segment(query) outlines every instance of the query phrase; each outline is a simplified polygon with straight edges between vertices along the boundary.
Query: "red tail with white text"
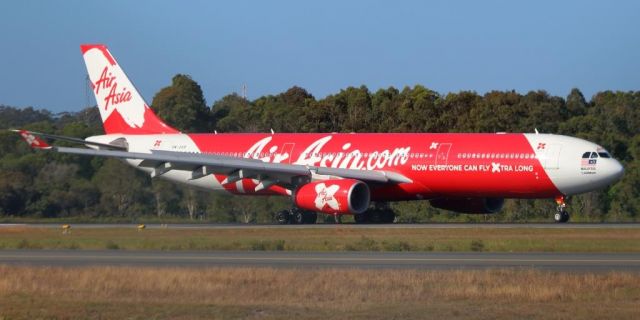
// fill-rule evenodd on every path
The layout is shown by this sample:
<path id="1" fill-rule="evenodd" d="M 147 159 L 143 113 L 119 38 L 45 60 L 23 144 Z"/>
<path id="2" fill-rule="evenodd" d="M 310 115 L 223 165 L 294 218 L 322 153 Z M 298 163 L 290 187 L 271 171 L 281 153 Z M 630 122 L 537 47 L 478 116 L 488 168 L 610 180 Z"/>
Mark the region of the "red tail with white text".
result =
<path id="1" fill-rule="evenodd" d="M 81 45 L 81 49 L 93 90 L 95 95 L 106 134 L 120 133 L 127 134 L 148 134 L 179 133 L 174 129 L 167 125 L 156 116 L 130 81 L 120 66 L 105 45 L 97 44 Z"/>

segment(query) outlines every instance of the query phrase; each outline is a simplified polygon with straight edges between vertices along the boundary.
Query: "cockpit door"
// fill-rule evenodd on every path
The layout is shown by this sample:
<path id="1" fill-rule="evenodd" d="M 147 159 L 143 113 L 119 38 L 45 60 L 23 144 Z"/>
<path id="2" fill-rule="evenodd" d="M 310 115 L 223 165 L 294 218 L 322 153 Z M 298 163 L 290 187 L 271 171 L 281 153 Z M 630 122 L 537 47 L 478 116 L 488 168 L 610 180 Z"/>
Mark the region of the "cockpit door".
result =
<path id="1" fill-rule="evenodd" d="M 546 149 L 544 163 L 543 165 L 545 169 L 559 169 L 560 155 L 561 148 L 562 146 L 558 144 L 551 144 L 546 146 L 545 151 Z"/>
<path id="2" fill-rule="evenodd" d="M 284 144 L 283 144 L 282 148 L 279 154 L 275 155 L 278 157 L 278 156 L 283 159 L 285 160 L 280 163 L 291 163 L 292 161 L 293 151 L 295 144 L 296 143 L 286 143 Z"/>
<path id="3" fill-rule="evenodd" d="M 438 147 L 435 162 L 436 165 L 447 165 L 448 163 L 448 158 L 452 143 L 440 143 Z"/>

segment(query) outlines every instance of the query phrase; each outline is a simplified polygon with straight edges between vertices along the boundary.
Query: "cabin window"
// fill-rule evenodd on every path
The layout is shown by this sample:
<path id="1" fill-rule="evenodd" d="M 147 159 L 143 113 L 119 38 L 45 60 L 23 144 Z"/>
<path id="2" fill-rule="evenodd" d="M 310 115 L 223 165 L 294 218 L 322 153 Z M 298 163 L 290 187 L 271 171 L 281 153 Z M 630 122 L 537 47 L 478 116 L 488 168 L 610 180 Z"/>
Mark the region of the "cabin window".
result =
<path id="1" fill-rule="evenodd" d="M 591 152 L 585 152 L 582 156 L 582 158 L 589 158 L 591 154 Z"/>
<path id="2" fill-rule="evenodd" d="M 596 152 L 592 152 L 591 155 L 592 160 L 594 158 L 598 158 L 598 154 Z"/>
<path id="3" fill-rule="evenodd" d="M 598 155 L 603 158 L 611 158 L 611 156 L 606 152 L 598 152 Z"/>

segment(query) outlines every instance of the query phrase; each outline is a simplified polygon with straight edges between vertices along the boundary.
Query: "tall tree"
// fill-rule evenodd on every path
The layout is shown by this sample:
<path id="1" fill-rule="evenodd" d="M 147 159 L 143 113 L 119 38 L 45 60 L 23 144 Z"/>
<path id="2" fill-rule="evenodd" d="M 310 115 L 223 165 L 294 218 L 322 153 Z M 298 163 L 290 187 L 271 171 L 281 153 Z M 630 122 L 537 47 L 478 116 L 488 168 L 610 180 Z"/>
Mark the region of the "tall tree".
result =
<path id="1" fill-rule="evenodd" d="M 101 210 L 107 215 L 117 215 L 121 217 L 129 216 L 131 217 L 140 214 L 152 212 L 153 211 L 147 211 L 150 207 L 144 208 L 140 204 L 146 204 L 145 199 L 151 198 L 146 193 L 145 183 L 147 178 L 142 179 L 138 174 L 136 170 L 118 160 L 112 159 L 108 159 L 93 177 L 93 181 L 98 187 L 101 193 Z"/>
<path id="2" fill-rule="evenodd" d="M 581 91 L 577 88 L 573 88 L 567 98 L 566 102 L 567 110 L 570 116 L 580 116 L 586 114 L 587 110 L 587 103 Z"/>
<path id="3" fill-rule="evenodd" d="M 152 107 L 160 118 L 164 119 L 168 123 L 180 130 L 184 132 L 207 132 L 211 127 L 211 114 L 209 109 L 206 104 L 201 88 L 189 75 L 178 74 L 173 77 L 171 86 L 166 87 L 160 90 L 154 97 L 152 103 Z"/>
<path id="4" fill-rule="evenodd" d="M 256 120 L 252 117 L 252 107 L 249 101 L 234 93 L 226 96 L 220 100 L 215 102 L 212 107 L 214 127 L 217 131 L 224 132 L 255 132 L 259 130 L 259 125 Z"/>
<path id="5" fill-rule="evenodd" d="M 174 183 L 157 178 L 152 180 L 151 184 L 154 195 L 156 212 L 156 216 L 159 218 L 171 213 L 175 213 L 179 212 L 179 203 L 182 193 L 178 186 Z"/>

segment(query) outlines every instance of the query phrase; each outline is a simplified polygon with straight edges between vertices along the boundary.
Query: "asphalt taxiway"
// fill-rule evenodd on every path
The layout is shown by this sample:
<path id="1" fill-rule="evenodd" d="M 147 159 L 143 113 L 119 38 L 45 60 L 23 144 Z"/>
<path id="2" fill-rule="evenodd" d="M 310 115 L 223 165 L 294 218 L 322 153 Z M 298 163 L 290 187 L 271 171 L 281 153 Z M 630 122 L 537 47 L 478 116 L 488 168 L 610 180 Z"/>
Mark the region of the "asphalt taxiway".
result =
<path id="1" fill-rule="evenodd" d="M 579 254 L 575 253 L 478 253 L 386 252 L 267 252 L 260 251 L 226 252 L 142 251 L 106 250 L 0 250 L 0 264 L 43 266 L 62 266 L 66 267 L 85 266 L 140 266 L 163 267 L 212 267 L 235 266 L 248 267 L 325 268 L 365 268 L 442 270 L 504 268 L 532 268 L 546 270 L 574 272 L 591 272 L 624 271 L 640 272 L 640 253 L 622 253 L 618 254 L 590 253 Z"/>

